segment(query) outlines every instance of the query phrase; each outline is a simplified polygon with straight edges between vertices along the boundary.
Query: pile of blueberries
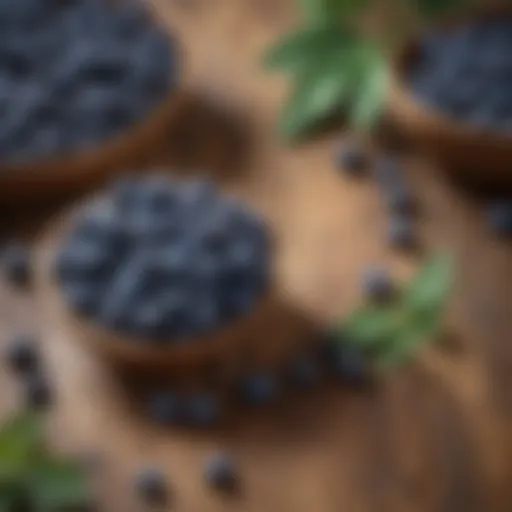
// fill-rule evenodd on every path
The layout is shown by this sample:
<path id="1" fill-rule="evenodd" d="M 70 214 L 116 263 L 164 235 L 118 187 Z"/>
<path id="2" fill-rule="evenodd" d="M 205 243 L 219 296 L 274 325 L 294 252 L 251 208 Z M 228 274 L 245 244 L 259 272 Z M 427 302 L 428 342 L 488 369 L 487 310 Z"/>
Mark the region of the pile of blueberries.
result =
<path id="1" fill-rule="evenodd" d="M 438 109 L 472 124 L 477 127 L 512 131 L 512 17 L 501 17 L 473 21 L 449 31 L 439 29 L 430 31 L 420 43 L 418 60 L 410 71 L 409 82 L 414 93 L 428 104 Z"/>
<path id="2" fill-rule="evenodd" d="M 186 342 L 190 338 L 214 330 L 249 311 L 268 289 L 270 264 L 270 240 L 263 220 L 230 197 L 220 194 L 210 180 L 173 181 L 161 173 L 144 177 L 128 177 L 114 183 L 103 197 L 79 217 L 59 250 L 55 270 L 61 292 L 72 310 L 112 330 L 155 345 Z"/>
<path id="3" fill-rule="evenodd" d="M 101 0 L 68 0 L 64 1 L 18 0 L 0 0 L 0 158 L 4 161 L 20 163 L 89 147 L 131 125 L 141 119 L 167 95 L 175 83 L 177 70 L 175 44 L 169 35 L 155 25 L 141 0 L 120 0 L 116 2 Z"/>

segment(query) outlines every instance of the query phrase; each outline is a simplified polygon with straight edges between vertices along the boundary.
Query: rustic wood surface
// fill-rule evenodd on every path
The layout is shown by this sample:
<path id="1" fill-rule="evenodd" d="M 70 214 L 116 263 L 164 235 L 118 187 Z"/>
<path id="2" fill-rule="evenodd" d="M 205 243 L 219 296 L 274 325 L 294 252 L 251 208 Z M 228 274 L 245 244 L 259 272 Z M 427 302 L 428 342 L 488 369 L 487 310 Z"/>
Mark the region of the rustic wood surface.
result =
<path id="1" fill-rule="evenodd" d="M 457 287 L 449 317 L 450 342 L 424 352 L 414 363 L 382 380 L 372 390 L 359 393 L 326 385 L 309 395 L 290 396 L 276 408 L 263 411 L 242 411 L 222 428 L 204 434 L 156 428 L 135 413 L 112 376 L 68 337 L 33 295 L 16 291 L 5 283 L 0 287 L 0 323 L 3 343 L 11 333 L 26 329 L 43 333 L 43 347 L 59 395 L 50 423 L 51 437 L 59 448 L 74 453 L 102 453 L 104 461 L 91 473 L 103 511 L 144 511 L 133 495 L 133 472 L 143 464 L 157 464 L 164 468 L 174 491 L 173 510 L 187 512 L 227 510 L 266 512 L 386 512 L 508 512 L 512 510 L 512 274 L 511 247 L 492 238 L 483 224 L 481 203 L 448 182 L 427 163 L 409 155 L 404 161 L 421 206 L 420 228 L 426 249 L 445 247 L 454 251 L 458 264 Z M 294 14 L 279 0 L 156 1 L 162 15 L 183 39 L 188 83 L 203 105 L 216 104 L 215 115 L 206 114 L 203 106 L 183 124 L 183 137 L 154 156 L 154 163 L 180 165 L 182 169 L 214 169 L 226 188 L 243 196 L 266 216 L 278 239 L 278 264 L 282 289 L 317 317 L 326 318 L 343 313 L 360 299 L 359 276 L 366 263 L 387 263 L 397 276 L 409 275 L 417 259 L 394 255 L 384 244 L 384 209 L 373 183 L 342 178 L 331 166 L 331 148 L 338 134 L 294 148 L 285 148 L 273 138 L 272 122 L 286 86 L 284 78 L 265 76 L 258 67 L 259 52 L 289 24 Z M 204 486 L 201 473 L 204 458 L 215 448 L 226 449 L 237 459 L 243 480 L 241 494 L 230 498 L 219 496 Z M 4 234 L 26 236 L 31 241 L 61 205 L 50 205 L 46 211 L 25 211 L 23 215 L 2 214 Z M 219 122 L 224 111 L 249 128 L 250 143 L 242 156 L 234 151 L 232 132 Z M 2 413 L 14 408 L 20 391 L 14 378 L 1 370 Z"/>

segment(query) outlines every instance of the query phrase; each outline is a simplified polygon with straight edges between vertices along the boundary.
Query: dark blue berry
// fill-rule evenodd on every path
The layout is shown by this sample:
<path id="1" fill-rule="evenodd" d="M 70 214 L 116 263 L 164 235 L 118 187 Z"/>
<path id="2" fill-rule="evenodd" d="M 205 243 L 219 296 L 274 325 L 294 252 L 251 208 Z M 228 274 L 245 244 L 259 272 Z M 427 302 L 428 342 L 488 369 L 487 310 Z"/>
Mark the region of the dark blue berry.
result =
<path id="1" fill-rule="evenodd" d="M 29 374 L 37 370 L 40 362 L 40 356 L 36 340 L 32 336 L 24 335 L 17 335 L 11 339 L 7 347 L 6 356 L 7 362 L 11 369 L 18 373 L 25 374 Z"/>
<path id="2" fill-rule="evenodd" d="M 390 245 L 394 248 L 407 250 L 415 248 L 417 243 L 415 228 L 412 220 L 406 217 L 394 215 L 390 217 L 388 227 L 388 240 Z"/>
<path id="3" fill-rule="evenodd" d="M 204 479 L 209 486 L 216 489 L 226 491 L 232 491 L 236 486 L 238 482 L 238 477 L 236 468 L 234 463 L 230 456 L 221 452 L 217 452 L 209 457 L 206 461 L 204 468 Z"/>
<path id="4" fill-rule="evenodd" d="M 4 248 L 1 254 L 1 263 L 4 274 L 10 283 L 20 286 L 25 286 L 29 283 L 31 278 L 30 265 L 30 254 L 28 248 L 25 246 L 17 244 L 13 244 Z"/>
<path id="5" fill-rule="evenodd" d="M 242 382 L 242 386 L 241 390 L 242 398 L 245 402 L 251 405 L 258 405 L 267 404 L 275 401 L 278 395 L 279 387 L 276 377 L 271 374 L 260 373 L 246 376 Z"/>
<path id="6" fill-rule="evenodd" d="M 488 223 L 491 229 L 498 235 L 504 237 L 512 236 L 512 202 L 502 202 L 491 206 L 488 211 L 487 214 Z"/>
<path id="7" fill-rule="evenodd" d="M 211 427 L 217 424 L 221 415 L 220 405 L 217 397 L 211 394 L 205 393 L 201 393 L 187 397 L 186 411 L 187 419 L 190 425 L 200 427 Z"/>
<path id="8" fill-rule="evenodd" d="M 51 405 L 53 398 L 52 390 L 46 377 L 39 372 L 35 372 L 27 376 L 24 384 L 25 398 L 25 402 L 28 407 L 39 410 L 46 409 Z"/>
<path id="9" fill-rule="evenodd" d="M 156 468 L 145 468 L 140 470 L 136 476 L 135 485 L 136 490 L 141 499 L 146 503 L 150 505 L 163 505 L 168 502 L 169 494 L 165 476 L 162 471 Z"/>
<path id="10" fill-rule="evenodd" d="M 320 375 L 320 369 L 317 361 L 312 357 L 306 357 L 304 356 L 294 361 L 291 365 L 289 373 L 292 384 L 297 387 L 302 389 L 311 387 L 319 381 Z"/>
<path id="11" fill-rule="evenodd" d="M 368 167 L 368 157 L 363 148 L 355 144 L 346 143 L 336 149 L 334 157 L 337 168 L 351 175 L 361 175 Z"/>
<path id="12" fill-rule="evenodd" d="M 330 367 L 336 377 L 342 382 L 349 385 L 358 386 L 363 384 L 367 381 L 368 375 L 368 367 L 367 362 L 363 355 L 351 348 L 343 346 L 338 344 L 338 345 L 332 348 L 331 355 L 332 357 Z"/>
<path id="13" fill-rule="evenodd" d="M 182 422 L 184 414 L 182 400 L 171 391 L 158 391 L 150 395 L 147 402 L 147 408 L 150 418 L 156 422 L 163 425 L 174 425 Z"/>
<path id="14" fill-rule="evenodd" d="M 395 296 L 396 290 L 394 282 L 387 271 L 383 268 L 371 266 L 364 271 L 362 283 L 364 295 L 370 300 L 378 302 L 386 302 L 390 300 Z"/>

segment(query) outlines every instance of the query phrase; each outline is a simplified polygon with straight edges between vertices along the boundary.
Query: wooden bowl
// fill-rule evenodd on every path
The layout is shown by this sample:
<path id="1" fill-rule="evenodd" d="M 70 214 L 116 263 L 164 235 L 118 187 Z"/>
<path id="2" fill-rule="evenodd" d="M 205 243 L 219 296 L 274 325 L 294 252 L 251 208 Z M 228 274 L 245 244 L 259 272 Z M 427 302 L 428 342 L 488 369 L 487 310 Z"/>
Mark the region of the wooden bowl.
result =
<path id="1" fill-rule="evenodd" d="M 126 337 L 80 316 L 70 309 L 63 297 L 59 286 L 54 277 L 53 267 L 61 243 L 74 224 L 74 219 L 83 212 L 85 206 L 80 206 L 59 219 L 43 237 L 35 253 L 35 280 L 36 292 L 45 311 L 44 317 L 61 328 L 70 342 L 78 341 L 85 347 L 102 360 L 121 369 L 134 373 L 166 374 L 170 371 L 177 372 L 228 359 L 233 351 L 245 351 L 252 342 L 261 344 L 262 333 L 269 329 L 269 323 L 275 327 L 275 313 L 279 308 L 279 300 L 276 293 L 271 289 L 260 300 L 249 313 L 240 317 L 219 330 L 189 339 L 182 343 L 173 344 L 172 341 L 159 347 L 140 339 Z"/>
<path id="2" fill-rule="evenodd" d="M 402 137 L 458 177 L 476 183 L 493 187 L 507 185 L 512 185 L 512 134 L 491 129 L 483 129 L 464 122 L 425 105 L 413 97 L 404 79 L 405 72 L 418 56 L 418 41 L 410 41 L 396 60 L 386 107 L 385 117 Z M 463 17 L 447 20 L 442 24 L 446 29 L 471 19 L 512 15 L 512 6 L 480 8 Z"/>
<path id="3" fill-rule="evenodd" d="M 56 199 L 96 185 L 116 172 L 131 167 L 135 162 L 148 154 L 163 137 L 169 136 L 169 131 L 190 99 L 186 93 L 174 86 L 167 96 L 150 109 L 143 119 L 89 148 L 80 149 L 68 154 L 57 155 L 53 157 L 16 164 L 5 163 L 0 165 L 0 206 L 12 206 L 28 204 L 35 201 Z M 150 13 L 156 25 L 160 24 L 158 13 L 151 9 Z"/>

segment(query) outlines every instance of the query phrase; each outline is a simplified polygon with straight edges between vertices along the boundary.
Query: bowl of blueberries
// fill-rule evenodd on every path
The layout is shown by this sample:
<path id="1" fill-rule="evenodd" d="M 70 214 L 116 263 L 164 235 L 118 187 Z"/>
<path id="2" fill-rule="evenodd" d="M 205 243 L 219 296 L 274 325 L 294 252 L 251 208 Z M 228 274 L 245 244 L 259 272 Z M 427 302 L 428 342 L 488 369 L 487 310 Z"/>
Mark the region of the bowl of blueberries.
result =
<path id="1" fill-rule="evenodd" d="M 395 74 L 389 98 L 387 113 L 402 135 L 458 175 L 482 185 L 499 186 L 512 182 L 512 8 L 487 8 L 471 12 L 468 16 L 447 22 L 426 30 L 420 37 L 406 46 L 396 63 Z"/>
<path id="2" fill-rule="evenodd" d="M 100 179 L 108 173 L 121 169 L 140 155 L 159 137 L 165 136 L 182 103 L 178 85 L 178 49 L 175 39 L 156 22 L 156 17 L 143 0 L 72 0 L 68 1 L 0 0 L 0 112 L 0 197 L 3 202 L 18 202 L 22 200 L 55 195 Z"/>
<path id="3" fill-rule="evenodd" d="M 271 242 L 269 232 L 263 219 L 237 200 L 218 191 L 211 181 L 204 179 L 178 181 L 163 173 L 149 173 L 143 176 L 132 176 L 119 179 L 94 198 L 89 200 L 58 220 L 47 236 L 48 243 L 42 243 L 36 274 L 42 295 L 73 339 L 78 339 L 109 362 L 135 370 L 165 371 L 183 365 L 207 362 L 249 339 L 267 315 L 272 302 Z"/>

